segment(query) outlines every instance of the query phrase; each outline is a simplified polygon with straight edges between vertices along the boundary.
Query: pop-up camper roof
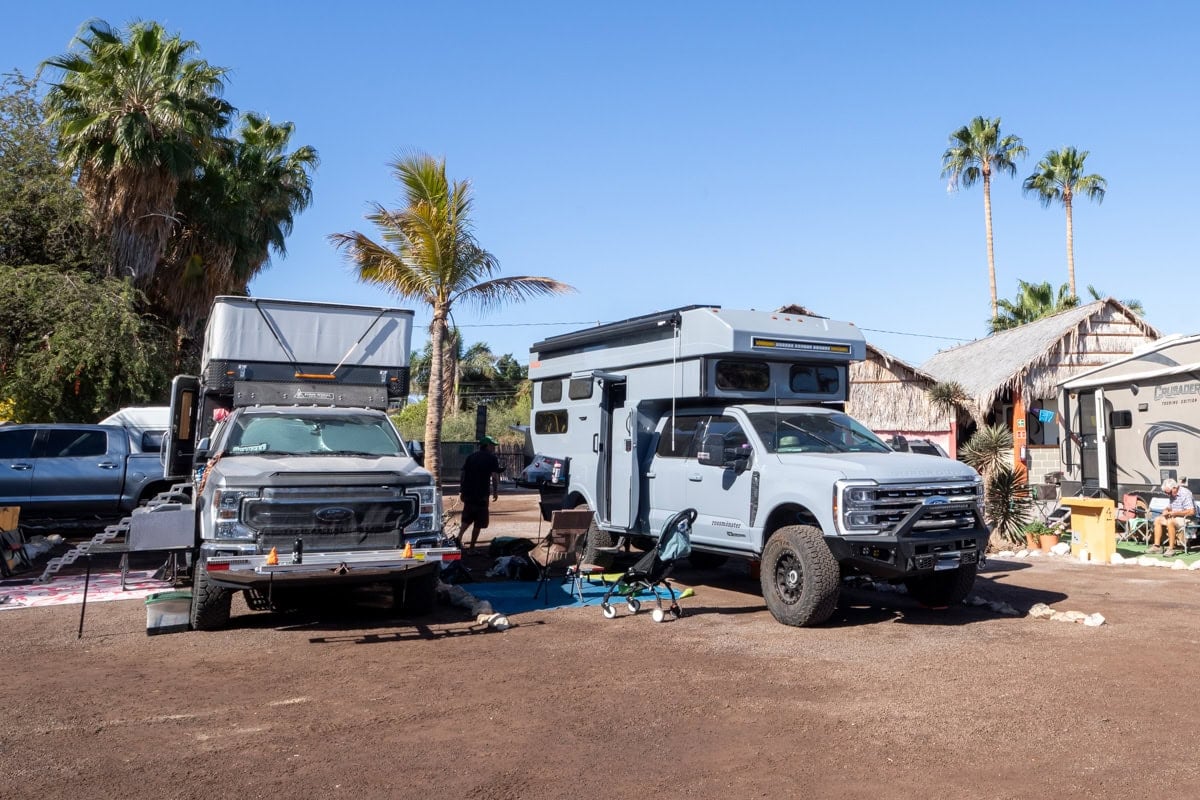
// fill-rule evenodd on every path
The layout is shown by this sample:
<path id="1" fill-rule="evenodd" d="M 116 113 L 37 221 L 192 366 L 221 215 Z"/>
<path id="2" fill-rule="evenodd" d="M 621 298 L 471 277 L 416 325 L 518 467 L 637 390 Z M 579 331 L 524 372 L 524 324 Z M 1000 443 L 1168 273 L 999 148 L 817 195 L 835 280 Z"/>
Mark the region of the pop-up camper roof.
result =
<path id="1" fill-rule="evenodd" d="M 726 310 L 716 306 L 695 305 L 650 314 L 554 337 L 535 343 L 531 348 L 531 376 L 544 366 L 543 361 L 555 360 L 553 372 L 597 368 L 619 363 L 627 366 L 709 356 L 741 354 L 759 357 L 781 356 L 791 360 L 802 357 L 806 360 L 847 362 L 865 359 L 865 340 L 860 330 L 850 323 L 803 315 L 743 310 Z"/>

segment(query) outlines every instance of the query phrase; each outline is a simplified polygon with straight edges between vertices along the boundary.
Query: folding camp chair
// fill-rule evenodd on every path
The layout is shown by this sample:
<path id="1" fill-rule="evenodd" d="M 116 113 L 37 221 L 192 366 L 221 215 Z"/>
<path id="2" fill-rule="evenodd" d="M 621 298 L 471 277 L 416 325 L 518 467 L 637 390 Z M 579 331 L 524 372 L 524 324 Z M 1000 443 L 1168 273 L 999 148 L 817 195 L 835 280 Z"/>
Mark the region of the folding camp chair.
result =
<path id="1" fill-rule="evenodd" d="M 31 569 L 33 565 L 25 548 L 25 541 L 21 528 L 17 527 L 9 530 L 0 530 L 0 569 L 0 573 L 5 577 L 10 577 L 13 573 L 9 565 L 10 559 L 14 568 Z"/>
<path id="2" fill-rule="evenodd" d="M 1120 541 L 1131 541 L 1148 540 L 1150 532 L 1150 523 L 1144 507 L 1139 507 L 1140 498 L 1134 494 L 1124 494 L 1121 505 L 1116 511 L 1116 520 L 1118 524 L 1117 536 Z"/>
<path id="3" fill-rule="evenodd" d="M 553 511 L 551 518 L 551 526 L 546 536 L 530 554 L 539 565 L 540 575 L 534 598 L 538 597 L 556 568 L 562 565 L 566 565 L 563 577 L 572 581 L 572 592 L 582 601 L 582 582 L 584 573 L 603 572 L 600 567 L 582 563 L 582 550 L 580 540 L 590 531 L 594 514 L 590 509 Z M 547 603 L 550 597 L 547 588 Z M 576 563 L 569 563 L 573 557 Z"/>

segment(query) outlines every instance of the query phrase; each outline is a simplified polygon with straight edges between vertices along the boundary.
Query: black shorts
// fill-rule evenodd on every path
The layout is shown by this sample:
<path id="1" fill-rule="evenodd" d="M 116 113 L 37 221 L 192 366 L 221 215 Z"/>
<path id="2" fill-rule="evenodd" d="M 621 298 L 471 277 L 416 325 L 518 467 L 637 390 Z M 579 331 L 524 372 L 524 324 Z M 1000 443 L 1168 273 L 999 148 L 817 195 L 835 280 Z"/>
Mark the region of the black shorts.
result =
<path id="1" fill-rule="evenodd" d="M 489 505 L 486 499 L 482 501 L 470 501 L 464 500 L 460 523 L 460 527 L 464 530 L 473 523 L 477 523 L 480 529 L 488 528 L 489 522 Z"/>

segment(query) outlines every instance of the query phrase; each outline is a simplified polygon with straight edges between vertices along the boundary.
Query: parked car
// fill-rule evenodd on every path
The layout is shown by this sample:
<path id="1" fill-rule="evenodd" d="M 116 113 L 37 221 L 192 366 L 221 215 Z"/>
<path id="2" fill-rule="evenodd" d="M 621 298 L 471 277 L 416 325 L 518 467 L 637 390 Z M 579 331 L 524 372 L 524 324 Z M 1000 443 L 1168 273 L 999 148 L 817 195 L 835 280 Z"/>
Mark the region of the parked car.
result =
<path id="1" fill-rule="evenodd" d="M 937 443 L 929 439 L 911 439 L 898 435 L 894 435 L 888 439 L 889 446 L 898 452 L 907 452 L 948 458 L 949 456 L 945 449 Z"/>
<path id="2" fill-rule="evenodd" d="M 47 424 L 5 425 L 0 431 L 0 505 L 20 506 L 22 524 L 97 527 L 126 515 L 143 501 L 170 487 L 170 482 L 164 479 L 159 457 L 162 430 L 132 430 L 119 425 Z"/>

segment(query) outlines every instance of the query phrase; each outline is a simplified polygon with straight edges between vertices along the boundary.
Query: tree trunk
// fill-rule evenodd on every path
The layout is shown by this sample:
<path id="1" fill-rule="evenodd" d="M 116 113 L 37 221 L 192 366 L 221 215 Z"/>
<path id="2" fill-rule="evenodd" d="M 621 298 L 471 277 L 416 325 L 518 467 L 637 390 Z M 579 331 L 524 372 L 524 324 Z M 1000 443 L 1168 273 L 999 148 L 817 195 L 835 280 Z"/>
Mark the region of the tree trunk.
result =
<path id="1" fill-rule="evenodd" d="M 990 194 L 990 173 L 985 167 L 983 177 L 983 187 L 986 241 L 988 265 L 991 312 L 991 316 L 994 320 L 998 313 L 996 278 L 994 260 L 992 218 Z"/>
<path id="2" fill-rule="evenodd" d="M 441 306 L 435 306 L 432 321 L 430 327 L 431 357 L 427 402 L 427 410 L 424 445 L 424 468 L 432 474 L 439 491 L 442 485 L 442 477 L 440 471 L 440 446 L 444 409 L 443 399 L 445 390 L 442 369 L 443 354 L 442 347 L 447 309 Z"/>
<path id="3" fill-rule="evenodd" d="M 1077 297 L 1076 292 L 1075 274 L 1073 248 L 1073 231 L 1072 208 L 1072 199 L 1068 190 L 1063 196 L 1063 200 L 1066 216 L 1066 243 L 1070 294 Z"/>

